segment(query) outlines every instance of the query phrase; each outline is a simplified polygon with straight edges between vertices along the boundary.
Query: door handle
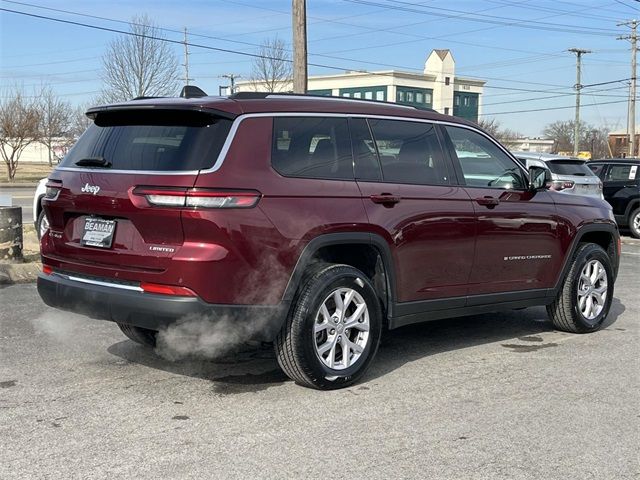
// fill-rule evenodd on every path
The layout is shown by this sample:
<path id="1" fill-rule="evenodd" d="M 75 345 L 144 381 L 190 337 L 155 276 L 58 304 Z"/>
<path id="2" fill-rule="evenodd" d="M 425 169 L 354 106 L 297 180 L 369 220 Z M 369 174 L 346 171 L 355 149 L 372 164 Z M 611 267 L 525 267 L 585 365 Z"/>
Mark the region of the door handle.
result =
<path id="1" fill-rule="evenodd" d="M 500 203 L 499 199 L 491 196 L 486 196 L 482 197 L 479 197 L 474 200 L 480 205 L 486 206 L 487 208 L 491 209 L 498 205 Z"/>
<path id="2" fill-rule="evenodd" d="M 392 207 L 401 201 L 401 197 L 387 193 L 381 193 L 383 194 L 371 195 L 370 197 L 371 201 L 377 204 L 381 204 L 387 207 Z"/>

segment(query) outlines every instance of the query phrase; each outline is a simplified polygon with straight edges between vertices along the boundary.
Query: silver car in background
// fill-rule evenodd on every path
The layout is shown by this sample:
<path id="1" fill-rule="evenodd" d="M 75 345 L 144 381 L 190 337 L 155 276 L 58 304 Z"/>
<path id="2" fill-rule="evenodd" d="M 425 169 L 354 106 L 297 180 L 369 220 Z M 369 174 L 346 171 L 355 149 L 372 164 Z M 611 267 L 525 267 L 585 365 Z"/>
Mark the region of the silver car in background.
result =
<path id="1" fill-rule="evenodd" d="M 602 181 L 588 167 L 586 161 L 582 159 L 551 154 L 534 152 L 519 152 L 517 151 L 512 154 L 521 161 L 526 164 L 528 160 L 534 160 L 543 161 L 547 166 L 551 172 L 552 178 L 552 183 L 550 188 L 563 193 L 596 197 L 604 200 Z"/>

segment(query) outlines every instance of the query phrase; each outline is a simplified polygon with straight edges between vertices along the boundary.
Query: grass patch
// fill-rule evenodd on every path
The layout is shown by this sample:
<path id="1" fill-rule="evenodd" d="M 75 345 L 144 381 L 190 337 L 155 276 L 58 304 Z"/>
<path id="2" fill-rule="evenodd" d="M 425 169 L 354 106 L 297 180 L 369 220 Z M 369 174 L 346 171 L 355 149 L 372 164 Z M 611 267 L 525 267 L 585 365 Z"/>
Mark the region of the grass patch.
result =
<path id="1" fill-rule="evenodd" d="M 36 163 L 19 163 L 13 183 L 35 183 L 39 180 L 48 176 L 56 165 L 50 167 L 48 164 Z M 6 173 L 6 165 L 2 164 L 5 168 L 4 173 L 0 178 L 0 182 L 7 182 Z"/>

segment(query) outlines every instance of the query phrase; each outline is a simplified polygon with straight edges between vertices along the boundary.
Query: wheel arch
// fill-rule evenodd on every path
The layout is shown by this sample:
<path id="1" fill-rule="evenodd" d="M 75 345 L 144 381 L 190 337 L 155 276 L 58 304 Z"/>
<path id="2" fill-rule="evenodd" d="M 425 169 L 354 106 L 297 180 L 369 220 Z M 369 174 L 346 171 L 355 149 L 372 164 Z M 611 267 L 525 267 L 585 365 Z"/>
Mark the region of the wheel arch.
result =
<path id="1" fill-rule="evenodd" d="M 312 263 L 320 261 L 347 264 L 359 269 L 371 280 L 383 304 L 386 319 L 391 318 L 395 297 L 395 271 L 391 251 L 389 245 L 380 235 L 363 232 L 341 232 L 321 235 L 312 239 L 305 247 L 300 255 L 291 275 L 282 300 L 290 305 L 303 280 L 304 274 Z"/>
<path id="2" fill-rule="evenodd" d="M 636 208 L 640 207 L 640 197 L 630 200 L 625 210 L 625 214 L 624 216 L 626 220 L 628 225 L 629 225 L 630 216 L 633 211 L 635 211 Z"/>
<path id="3" fill-rule="evenodd" d="M 562 270 L 551 293 L 555 296 L 562 285 L 569 271 L 576 251 L 582 243 L 593 243 L 601 246 L 610 257 L 614 272 L 614 278 L 618 272 L 620 254 L 619 249 L 619 233 L 617 228 L 614 224 L 608 223 L 594 223 L 584 225 L 579 228 L 565 257 Z"/>

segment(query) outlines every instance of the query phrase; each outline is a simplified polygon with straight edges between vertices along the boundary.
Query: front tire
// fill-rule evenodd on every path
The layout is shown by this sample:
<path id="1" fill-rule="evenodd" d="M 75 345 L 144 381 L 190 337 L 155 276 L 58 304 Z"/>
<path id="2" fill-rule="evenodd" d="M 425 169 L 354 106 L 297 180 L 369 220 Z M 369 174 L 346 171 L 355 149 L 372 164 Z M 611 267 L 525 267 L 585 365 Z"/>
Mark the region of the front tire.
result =
<path id="1" fill-rule="evenodd" d="M 609 311 L 613 297 L 614 283 L 613 270 L 610 259 L 606 252 L 598 245 L 589 243 L 580 245 L 574 256 L 569 272 L 565 278 L 561 289 L 553 303 L 546 308 L 554 326 L 559 330 L 574 333 L 587 333 L 596 331 L 600 329 Z"/>
<path id="2" fill-rule="evenodd" d="M 640 208 L 636 208 L 629 216 L 628 226 L 632 236 L 636 238 L 640 238 Z"/>
<path id="3" fill-rule="evenodd" d="M 118 326 L 123 333 L 131 340 L 141 345 L 153 348 L 156 346 L 156 340 L 157 332 L 153 330 L 143 328 L 121 323 L 117 323 Z"/>
<path id="4" fill-rule="evenodd" d="M 370 280 L 359 270 L 347 265 L 328 264 L 319 266 L 305 280 L 295 300 L 286 322 L 276 339 L 275 347 L 278 363 L 285 373 L 298 384 L 317 389 L 328 390 L 346 387 L 354 383 L 364 374 L 377 352 L 382 329 L 382 310 L 379 299 Z"/>

